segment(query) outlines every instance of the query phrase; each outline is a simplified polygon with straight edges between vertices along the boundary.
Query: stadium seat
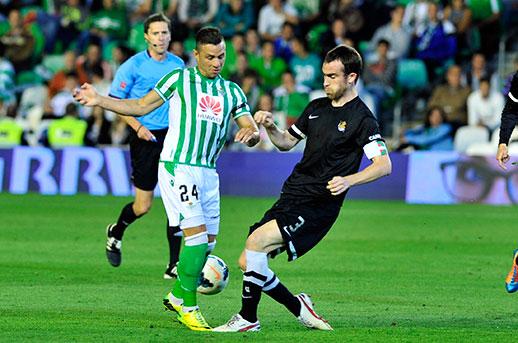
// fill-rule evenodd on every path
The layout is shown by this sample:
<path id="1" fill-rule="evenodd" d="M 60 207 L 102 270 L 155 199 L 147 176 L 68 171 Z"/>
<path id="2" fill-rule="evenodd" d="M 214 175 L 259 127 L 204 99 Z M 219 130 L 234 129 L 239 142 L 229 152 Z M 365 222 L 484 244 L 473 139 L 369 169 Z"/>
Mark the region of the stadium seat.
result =
<path id="1" fill-rule="evenodd" d="M 426 66 L 422 60 L 416 59 L 403 59 L 398 62 L 396 78 L 397 85 L 403 89 L 412 90 L 425 88 L 428 84 L 428 77 L 427 73 Z"/>
<path id="2" fill-rule="evenodd" d="M 489 134 L 488 130 L 482 127 L 474 126 L 463 126 L 458 129 L 455 135 L 454 140 L 454 147 L 455 151 L 462 153 L 466 153 L 471 144 L 478 143 L 489 143 Z"/>
<path id="3" fill-rule="evenodd" d="M 497 146 L 492 144 L 493 143 L 481 142 L 477 142 L 469 145 L 465 153 L 468 155 L 473 156 L 492 156 L 496 154 L 497 150 Z"/>

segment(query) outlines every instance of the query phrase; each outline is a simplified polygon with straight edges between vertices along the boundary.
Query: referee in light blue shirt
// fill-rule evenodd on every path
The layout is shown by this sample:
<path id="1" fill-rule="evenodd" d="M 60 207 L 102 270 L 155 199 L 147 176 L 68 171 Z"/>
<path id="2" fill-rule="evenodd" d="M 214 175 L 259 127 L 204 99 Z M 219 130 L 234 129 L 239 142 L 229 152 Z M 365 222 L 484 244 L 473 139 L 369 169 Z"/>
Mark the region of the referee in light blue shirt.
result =
<path id="1" fill-rule="evenodd" d="M 157 183 L 159 157 L 167 131 L 169 106 L 167 101 L 160 107 L 151 112 L 147 115 L 137 118 L 126 116 L 121 116 L 132 129 L 130 137 L 130 151 L 132 170 L 132 178 L 135 188 L 135 200 L 123 207 L 116 223 L 108 225 L 106 251 L 108 262 L 115 267 L 121 265 L 121 246 L 124 232 L 129 225 L 149 211 L 153 201 L 153 192 Z M 184 61 L 168 51 L 171 35 L 171 29 L 170 20 L 161 13 L 150 15 L 144 22 L 144 36 L 148 46 L 147 50 L 138 53 L 122 64 L 116 73 L 110 89 L 110 96 L 118 99 L 140 98 L 151 90 L 163 75 L 177 68 L 184 68 Z M 167 279 L 176 277 L 176 265 L 181 244 L 180 227 L 171 227 L 167 224 L 167 234 L 170 251 L 170 260 L 164 275 Z"/>

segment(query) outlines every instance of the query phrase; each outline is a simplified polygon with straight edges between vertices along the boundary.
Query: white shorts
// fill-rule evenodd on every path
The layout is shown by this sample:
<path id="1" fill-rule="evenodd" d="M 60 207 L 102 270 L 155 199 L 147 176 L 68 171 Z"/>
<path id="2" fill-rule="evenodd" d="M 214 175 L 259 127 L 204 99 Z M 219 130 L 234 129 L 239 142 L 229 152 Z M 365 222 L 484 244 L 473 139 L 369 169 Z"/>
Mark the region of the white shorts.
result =
<path id="1" fill-rule="evenodd" d="M 208 235 L 217 235 L 219 231 L 220 211 L 219 176 L 215 169 L 179 164 L 175 165 L 174 171 L 174 175 L 165 168 L 165 164 L 161 162 L 158 169 L 158 182 L 160 189 L 162 200 L 171 226 L 178 226 L 182 229 L 190 228 L 206 224 Z"/>

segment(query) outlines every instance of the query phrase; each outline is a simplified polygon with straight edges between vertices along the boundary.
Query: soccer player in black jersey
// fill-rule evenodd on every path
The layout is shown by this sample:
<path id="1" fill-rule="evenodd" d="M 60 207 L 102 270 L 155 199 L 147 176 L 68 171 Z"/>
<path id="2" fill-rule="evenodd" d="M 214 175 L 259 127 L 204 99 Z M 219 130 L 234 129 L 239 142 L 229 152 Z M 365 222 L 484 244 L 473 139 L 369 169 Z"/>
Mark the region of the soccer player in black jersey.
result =
<path id="1" fill-rule="evenodd" d="M 314 100 L 305 109 L 295 124 L 282 132 L 275 124 L 271 113 L 259 110 L 254 116 L 257 123 L 265 127 L 273 144 L 281 150 L 291 150 L 300 140 L 307 139 L 302 159 L 285 182 L 279 199 L 260 221 L 252 226 L 244 250 L 239 259 L 240 268 L 244 271 L 241 310 L 225 324 L 212 331 L 227 332 L 258 331 L 260 326 L 257 316 L 257 308 L 263 291 L 292 312 L 305 327 L 332 331 L 330 324 L 315 313 L 310 297 L 304 293 L 294 296 L 279 280 L 268 266 L 268 257 L 286 251 L 290 262 L 312 249 L 327 233 L 337 218 L 346 194 L 350 187 L 375 180 L 391 173 L 391 162 L 384 141 L 381 136 L 375 117 L 359 97 L 355 86 L 362 68 L 362 60 L 357 51 L 349 46 L 340 45 L 327 53 L 322 68 L 324 79 L 323 84 L 327 97 Z M 364 153 L 373 163 L 359 172 L 360 163 Z"/>
<path id="2" fill-rule="evenodd" d="M 508 168 L 505 165 L 510 159 L 507 146 L 509 142 L 512 132 L 518 123 L 518 70 L 513 77 L 505 106 L 502 112 L 501 121 L 499 144 L 496 158 L 501 168 L 505 170 Z M 512 268 L 506 279 L 506 290 L 510 293 L 518 291 L 518 248 L 513 253 L 513 263 Z"/>

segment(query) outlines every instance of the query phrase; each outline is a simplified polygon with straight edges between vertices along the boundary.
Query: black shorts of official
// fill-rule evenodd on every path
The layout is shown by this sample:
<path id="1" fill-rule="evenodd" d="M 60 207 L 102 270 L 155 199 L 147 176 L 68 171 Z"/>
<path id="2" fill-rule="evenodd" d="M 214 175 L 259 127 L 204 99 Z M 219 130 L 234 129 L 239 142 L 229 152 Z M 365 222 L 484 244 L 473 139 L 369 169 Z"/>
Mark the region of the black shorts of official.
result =
<path id="1" fill-rule="evenodd" d="M 285 199 L 281 198 L 267 211 L 259 222 L 250 227 L 249 235 L 258 228 L 270 221 L 275 219 L 277 223 L 285 244 L 283 248 L 278 249 L 270 253 L 270 257 L 273 257 L 286 250 L 289 262 L 303 255 L 317 245 L 328 232 L 338 217 L 341 207 L 341 202 L 334 202 L 315 200 L 298 201 L 291 199 Z"/>
<path id="2" fill-rule="evenodd" d="M 132 171 L 132 180 L 135 187 L 147 191 L 153 191 L 157 185 L 158 179 L 158 168 L 160 156 L 167 130 L 167 129 L 160 130 L 151 130 L 151 133 L 156 137 L 157 142 L 146 141 L 139 138 L 133 130 L 131 134 L 129 142 Z"/>

